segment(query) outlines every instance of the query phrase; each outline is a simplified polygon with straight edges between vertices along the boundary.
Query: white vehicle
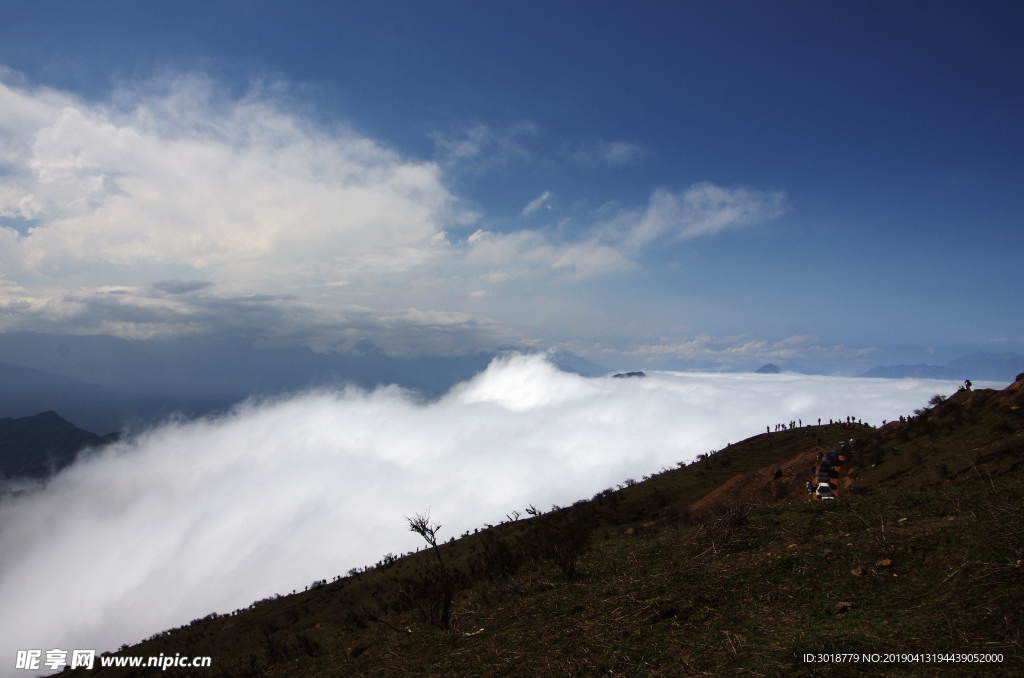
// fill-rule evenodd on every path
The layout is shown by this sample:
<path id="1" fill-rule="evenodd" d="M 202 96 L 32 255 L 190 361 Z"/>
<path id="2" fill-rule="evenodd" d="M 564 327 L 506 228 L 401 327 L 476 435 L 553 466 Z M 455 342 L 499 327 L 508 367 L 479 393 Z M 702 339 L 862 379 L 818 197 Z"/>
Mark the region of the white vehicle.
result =
<path id="1" fill-rule="evenodd" d="M 826 482 L 822 482 L 818 484 L 817 492 L 817 496 L 819 500 L 833 500 L 836 498 L 832 493 L 830 484 Z"/>

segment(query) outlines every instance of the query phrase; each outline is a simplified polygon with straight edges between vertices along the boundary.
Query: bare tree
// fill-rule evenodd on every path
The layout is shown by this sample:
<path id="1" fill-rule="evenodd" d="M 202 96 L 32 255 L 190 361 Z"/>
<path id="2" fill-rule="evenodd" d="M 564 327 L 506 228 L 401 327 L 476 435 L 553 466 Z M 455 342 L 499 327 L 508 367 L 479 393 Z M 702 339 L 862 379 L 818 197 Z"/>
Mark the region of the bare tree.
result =
<path id="1" fill-rule="evenodd" d="M 450 627 L 451 606 L 455 590 L 455 585 L 452 577 L 444 563 L 437 545 L 437 534 L 441 527 L 439 523 L 430 523 L 429 509 L 422 514 L 415 514 L 412 518 L 406 517 L 410 530 L 420 535 L 434 551 L 439 564 L 442 580 L 441 593 L 442 597 L 439 624 L 446 629 Z"/>
<path id="2" fill-rule="evenodd" d="M 415 532 L 425 539 L 430 546 L 436 549 L 436 536 L 437 532 L 442 526 L 439 524 L 430 522 L 429 510 L 423 514 L 415 514 L 412 518 L 406 517 L 411 531 Z"/>

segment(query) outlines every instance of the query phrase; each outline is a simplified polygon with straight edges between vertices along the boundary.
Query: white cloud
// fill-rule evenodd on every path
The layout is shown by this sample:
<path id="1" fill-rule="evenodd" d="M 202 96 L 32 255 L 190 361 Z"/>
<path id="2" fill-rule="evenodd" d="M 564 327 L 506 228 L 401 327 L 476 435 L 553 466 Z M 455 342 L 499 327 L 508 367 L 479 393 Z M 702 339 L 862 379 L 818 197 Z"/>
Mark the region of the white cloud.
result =
<path id="1" fill-rule="evenodd" d="M 878 423 L 920 407 L 935 391 L 954 391 L 956 384 L 931 380 L 851 379 L 787 375 L 651 373 L 643 380 L 589 379 L 556 371 L 541 356 L 515 356 L 493 362 L 488 370 L 436 402 L 425 404 L 396 389 L 310 393 L 272 402 L 249 404 L 220 419 L 168 424 L 71 466 L 41 490 L 0 498 L 0 662 L 11 668 L 14 649 L 30 647 L 94 647 L 109 650 L 214 611 L 224 613 L 276 592 L 282 593 L 378 560 L 385 553 L 411 550 L 419 545 L 401 518 L 431 507 L 448 538 L 532 505 L 566 504 L 632 477 L 636 478 L 754 434 L 779 421 L 854 416 Z"/>
<path id="2" fill-rule="evenodd" d="M 0 332 L 17 331 L 110 335 L 134 339 L 147 339 L 186 335 L 248 336 L 264 346 L 308 345 L 316 350 L 345 350 L 360 338 L 369 338 L 391 356 L 438 355 L 464 355 L 510 347 L 530 345 L 507 325 L 487 318 L 456 311 L 442 311 L 413 308 L 381 309 L 351 304 L 340 298 L 312 299 L 281 294 L 217 295 L 215 287 L 203 283 L 165 280 L 150 287 L 114 286 L 69 290 L 55 288 L 29 289 L 0 280 Z"/>
<path id="3" fill-rule="evenodd" d="M 702 334 L 689 339 L 664 338 L 656 342 L 645 343 L 630 349 L 618 350 L 607 349 L 608 353 L 636 357 L 653 361 L 673 359 L 712 361 L 725 365 L 734 365 L 755 360 L 759 361 L 782 360 L 828 360 L 865 358 L 878 351 L 874 348 L 853 348 L 841 344 L 828 346 L 818 345 L 818 337 L 799 335 L 780 340 L 757 339 L 743 336 L 723 337 Z"/>
<path id="4" fill-rule="evenodd" d="M 701 183 L 678 193 L 657 189 L 644 208 L 598 210 L 577 229 L 481 231 L 464 241 L 457 234 L 480 218 L 444 185 L 448 174 L 485 170 L 532 158 L 521 141 L 540 132 L 527 122 L 497 132 L 481 124 L 455 135 L 435 134 L 439 162 L 416 162 L 343 126 L 318 123 L 284 105 L 287 85 L 255 83 L 243 97 L 230 98 L 201 74 L 170 77 L 120 89 L 103 103 L 85 102 L 68 93 L 8 83 L 16 79 L 7 71 L 0 83 L 0 319 L 0 329 L 109 334 L 139 338 L 179 334 L 244 333 L 264 342 L 294 342 L 321 347 L 343 345 L 357 331 L 383 348 L 424 353 L 446 347 L 464 351 L 475 340 L 479 349 L 527 345 L 524 333 L 488 316 L 468 316 L 463 301 L 478 313 L 502 312 L 512 294 L 496 295 L 481 305 L 487 285 L 519 278 L 580 281 L 639 268 L 649 248 L 758 223 L 782 213 L 783 195 Z M 641 152 L 628 143 L 600 143 L 604 163 L 624 162 Z M 521 210 L 526 217 L 551 204 L 554 193 L 546 191 Z M 429 319 L 425 309 L 445 309 L 442 324 Z M 409 336 L 387 339 L 383 334 L 399 325 Z"/>
<path id="5" fill-rule="evenodd" d="M 549 202 L 553 195 L 551 191 L 544 191 L 541 195 L 528 203 L 523 209 L 521 213 L 522 216 L 528 216 L 532 214 Z"/>
<path id="6" fill-rule="evenodd" d="M 408 299 L 392 295 L 389 309 L 375 309 L 382 291 L 410 286 L 444 266 L 457 266 L 462 255 L 449 244 L 444 228 L 447 224 L 464 225 L 474 218 L 443 185 L 440 168 L 434 163 L 405 160 L 384 145 L 339 126 L 325 127 L 286 109 L 273 89 L 256 85 L 241 99 L 219 97 L 215 84 L 199 75 L 184 75 L 117 91 L 107 103 L 91 104 L 65 93 L 0 84 L 0 216 L 8 219 L 0 229 L 0 331 L 23 329 L 113 334 L 136 338 L 175 334 L 247 331 L 262 339 L 273 333 L 330 344 L 356 331 L 369 332 L 380 345 L 419 343 L 423 352 L 482 341 L 474 350 L 515 343 L 498 322 L 454 312 L 427 314 L 412 309 Z M 411 335 L 388 341 L 377 336 L 400 325 Z M 29 224 L 21 234 L 9 225 L 14 218 Z M 453 336 L 456 325 L 469 330 L 460 339 Z"/>
<path id="7" fill-rule="evenodd" d="M 660 188 L 652 192 L 645 210 L 640 213 L 635 212 L 622 214 L 604 226 L 607 238 L 621 238 L 623 247 L 636 252 L 656 242 L 676 242 L 703 236 L 712 236 L 725 230 L 745 227 L 780 217 L 785 212 L 785 195 L 781 192 L 758 191 L 742 188 L 729 189 L 705 182 L 692 185 L 679 194 Z"/>
<path id="8" fill-rule="evenodd" d="M 88 104 L 55 93 L 18 90 L 0 83 L 0 101 L 25 113 L 3 127 L 6 164 L 11 174 L 0 210 L 38 221 L 16 244 L 23 271 L 57 280 L 70 274 L 108 276 L 110 268 L 139 272 L 154 266 L 200 271 L 212 281 L 249 290 L 301 283 L 338 271 L 351 275 L 388 275 L 414 267 L 440 255 L 433 240 L 455 202 L 442 184 L 435 164 L 407 162 L 377 143 L 340 129 L 323 130 L 288 112 L 257 91 L 238 101 L 218 101 L 211 83 L 197 77 L 181 77 L 149 96 L 128 95 L 131 108 Z"/>
<path id="9" fill-rule="evenodd" d="M 677 194 L 660 188 L 653 191 L 645 209 L 625 210 L 612 203 L 598 211 L 603 218 L 573 241 L 557 241 L 552 234 L 540 231 L 523 230 L 506 233 L 495 233 L 479 230 L 468 239 L 470 264 L 489 266 L 492 272 L 500 271 L 505 278 L 518 276 L 552 274 L 575 281 L 638 268 L 638 258 L 649 248 L 704 236 L 711 236 L 725 230 L 749 226 L 776 218 L 785 211 L 785 195 L 780 192 L 766 192 L 741 188 L 727 189 L 702 181 Z M 546 192 L 523 209 L 524 216 L 542 206 L 549 196 Z"/>
<path id="10" fill-rule="evenodd" d="M 546 234 L 536 231 L 524 230 L 507 233 L 495 233 L 479 230 L 468 239 L 469 248 L 467 259 L 468 265 L 485 267 L 501 281 L 511 277 L 556 275 L 567 279 L 580 280 L 635 268 L 636 264 L 614 248 L 600 243 L 594 239 L 565 243 L 552 242 Z"/>
<path id="11" fill-rule="evenodd" d="M 639 144 L 619 141 L 611 142 L 601 139 L 588 139 L 580 144 L 576 151 L 572 155 L 572 160 L 577 164 L 585 168 L 595 168 L 603 166 L 618 167 L 637 164 L 647 155 L 647 151 Z"/>
<path id="12" fill-rule="evenodd" d="M 524 162 L 532 159 L 532 154 L 519 139 L 538 136 L 540 129 L 530 122 L 520 122 L 500 131 L 496 131 L 489 126 L 479 123 L 454 133 L 435 131 L 429 135 L 434 144 L 438 163 L 451 173 L 478 175 L 509 166 L 512 162 Z"/>

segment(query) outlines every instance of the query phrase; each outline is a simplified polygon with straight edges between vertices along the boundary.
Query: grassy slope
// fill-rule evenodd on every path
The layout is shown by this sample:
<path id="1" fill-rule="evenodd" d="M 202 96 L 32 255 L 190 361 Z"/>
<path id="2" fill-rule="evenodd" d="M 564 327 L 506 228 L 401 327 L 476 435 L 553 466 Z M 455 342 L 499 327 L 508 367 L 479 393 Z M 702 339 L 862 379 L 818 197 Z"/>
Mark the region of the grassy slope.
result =
<path id="1" fill-rule="evenodd" d="M 806 652 L 1002 652 L 1002 665 L 930 664 L 874 665 L 870 671 L 880 675 L 1022 674 L 1024 555 L 1024 388 L 959 394 L 922 416 L 881 429 L 816 427 L 758 436 L 731 446 L 701 461 L 538 518 L 503 524 L 445 545 L 441 553 L 458 584 L 450 629 L 437 624 L 437 608 L 444 593 L 434 554 L 424 552 L 311 591 L 268 602 L 240 614 L 197 623 L 125 650 L 124 655 L 212 655 L 214 671 L 177 672 L 182 675 L 286 676 L 523 675 L 557 676 L 723 674 L 785 675 L 823 671 L 799 659 Z M 801 477 L 776 479 L 762 500 L 717 504 L 714 512 L 689 517 L 687 507 L 738 474 L 758 470 L 821 444 L 826 447 L 853 436 L 872 440 L 842 468 L 838 502 L 806 502 Z M 590 534 L 589 550 L 580 556 L 575 577 L 556 565 L 566 543 L 581 532 Z M 838 664 L 824 670 L 840 676 L 865 668 Z M 127 675 L 127 670 L 106 669 L 94 675 Z"/>

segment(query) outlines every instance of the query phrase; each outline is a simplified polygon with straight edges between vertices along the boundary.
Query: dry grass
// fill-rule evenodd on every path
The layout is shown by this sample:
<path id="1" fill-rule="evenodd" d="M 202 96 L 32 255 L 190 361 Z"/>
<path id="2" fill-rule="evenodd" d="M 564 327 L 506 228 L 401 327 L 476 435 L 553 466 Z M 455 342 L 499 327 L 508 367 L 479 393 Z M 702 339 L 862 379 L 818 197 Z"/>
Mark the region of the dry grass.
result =
<path id="1" fill-rule="evenodd" d="M 968 652 L 1003 653 L 1003 664 L 907 664 L 869 667 L 871 675 L 1020 675 L 1024 653 L 1021 643 L 1024 591 L 1024 480 L 1016 401 L 983 393 L 948 400 L 923 418 L 879 431 L 857 429 L 852 434 L 874 440 L 846 466 L 863 492 L 835 502 L 790 502 L 770 495 L 760 501 L 725 502 L 699 517 L 686 507 L 735 475 L 777 464 L 819 442 L 828 447 L 852 432 L 835 426 L 764 435 L 731 446 L 705 460 L 551 514 L 501 525 L 441 547 L 458 581 L 448 629 L 430 611 L 438 576 L 425 552 L 300 595 L 269 602 L 243 614 L 204 621 L 125 651 L 129 656 L 179 652 L 214 656 L 214 671 L 178 674 L 248 678 L 260 676 L 618 676 L 860 674 L 864 666 L 804 664 L 804 653 Z M 108 669 L 99 675 L 126 674 Z"/>

